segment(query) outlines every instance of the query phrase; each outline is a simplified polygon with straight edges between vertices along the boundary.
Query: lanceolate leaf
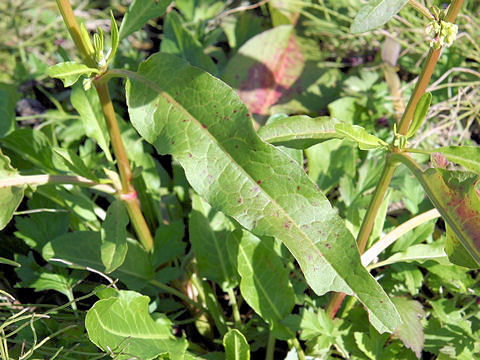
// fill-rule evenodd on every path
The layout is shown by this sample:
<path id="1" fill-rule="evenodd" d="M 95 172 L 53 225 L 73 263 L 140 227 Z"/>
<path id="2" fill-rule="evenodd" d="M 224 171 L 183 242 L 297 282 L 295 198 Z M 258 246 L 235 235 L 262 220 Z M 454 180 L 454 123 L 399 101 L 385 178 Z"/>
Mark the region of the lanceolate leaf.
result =
<path id="1" fill-rule="evenodd" d="M 339 121 L 326 117 L 320 117 L 314 118 L 304 115 L 299 115 L 278 120 L 259 129 L 258 134 L 264 141 L 277 145 L 281 145 L 292 148 L 300 149 L 304 149 L 326 140 L 334 138 L 341 138 L 345 137 L 336 132 L 335 125 Z"/>
<path id="2" fill-rule="evenodd" d="M 431 168 L 423 171 L 408 157 L 403 155 L 392 155 L 397 159 L 407 165 L 421 183 L 430 199 L 449 226 L 451 230 L 475 262 L 480 268 L 480 201 L 476 186 L 480 178 L 480 176 L 474 173 Z"/>
<path id="3" fill-rule="evenodd" d="M 109 149 L 110 139 L 98 96 L 96 90 L 92 88 L 87 91 L 84 90 L 83 87 L 78 84 L 72 88 L 71 99 L 72 104 L 82 118 L 87 136 L 91 137 L 96 140 L 101 149 L 103 150 L 108 160 L 112 161 L 112 157 Z"/>
<path id="4" fill-rule="evenodd" d="M 351 33 L 361 33 L 369 31 L 379 27 L 388 22 L 393 16 L 397 14 L 408 1 L 409 0 L 371 0 L 361 8 L 354 20 L 350 29 Z"/>
<path id="5" fill-rule="evenodd" d="M 335 123 L 335 128 L 338 133 L 351 140 L 357 142 L 360 149 L 365 150 L 380 148 L 384 148 L 389 145 L 383 141 L 375 136 L 368 133 L 364 128 L 360 126 L 343 123 Z"/>
<path id="6" fill-rule="evenodd" d="M 163 15 L 167 7 L 172 2 L 169 0 L 134 0 L 129 7 L 123 19 L 119 33 L 119 38 L 122 39 L 144 26 L 149 20 Z"/>
<path id="7" fill-rule="evenodd" d="M 415 109 L 414 114 L 411 125 L 407 132 L 406 137 L 409 138 L 415 135 L 415 134 L 420 127 L 424 121 L 429 109 L 432 99 L 432 95 L 430 92 L 426 92 L 420 98 Z"/>
<path id="8" fill-rule="evenodd" d="M 91 68 L 83 64 L 78 63 L 74 62 L 63 62 L 52 66 L 48 68 L 47 74 L 51 77 L 61 79 L 63 82 L 65 87 L 68 87 L 76 83 L 80 76 L 84 75 L 89 76 L 93 73 L 98 73 L 99 71 L 97 69 Z"/>
<path id="9" fill-rule="evenodd" d="M 241 277 L 240 288 L 243 297 L 252 308 L 274 328 L 279 324 L 279 322 L 289 314 L 295 304 L 295 294 L 292 286 L 289 280 L 289 273 L 285 268 L 280 258 L 274 250 L 272 238 L 266 238 L 261 240 L 249 232 L 245 231 L 237 231 L 229 236 L 228 243 L 228 250 L 232 259 L 235 263 L 237 269 Z"/>
<path id="10" fill-rule="evenodd" d="M 13 214 L 19 205 L 22 199 L 24 194 L 24 190 L 25 186 L 17 186 L 13 187 L 4 187 L 0 188 L 0 204 L 1 208 L 0 213 L 0 231 L 9 223 L 13 216 Z M 10 159 L 6 156 L 3 153 L 0 148 L 0 179 L 9 178 L 18 175 L 17 170 L 12 167 L 10 163 Z"/>
<path id="11" fill-rule="evenodd" d="M 243 334 L 239 331 L 235 329 L 231 329 L 224 337 L 223 340 L 223 344 L 225 348 L 225 354 L 226 360 L 250 360 L 250 348 Z"/>
<path id="12" fill-rule="evenodd" d="M 119 200 L 115 200 L 108 208 L 105 220 L 102 225 L 101 236 L 102 243 L 101 248 L 101 255 L 102 261 L 105 266 L 105 272 L 110 273 L 121 265 L 125 258 L 128 249 L 127 240 L 127 235 L 126 226 L 128 225 L 129 219 L 123 202 Z"/>
<path id="13" fill-rule="evenodd" d="M 226 238 L 229 231 L 225 228 L 224 224 L 214 224 L 215 218 L 210 222 L 198 208 L 198 202 L 202 201 L 197 194 L 192 200 L 192 204 L 193 210 L 190 215 L 189 226 L 190 241 L 194 250 L 198 265 L 200 275 L 221 285 L 223 289 L 236 286 L 238 284 L 237 275 L 233 267 L 228 254 Z M 226 217 L 222 214 L 218 213 L 219 216 Z"/>
<path id="14" fill-rule="evenodd" d="M 146 360 L 157 359 L 159 355 L 168 353 L 171 359 L 183 359 L 188 344 L 184 338 L 176 338 L 172 333 L 171 325 L 167 322 L 157 322 L 150 316 L 148 307 L 149 303 L 149 298 L 133 291 L 118 291 L 116 297 L 107 297 L 96 302 L 86 315 L 85 324 L 90 340 L 103 350 L 107 352 L 122 353 L 117 359 L 128 359 L 137 358 Z"/>
<path id="15" fill-rule="evenodd" d="M 296 258 L 302 269 L 310 286 L 320 295 L 328 291 L 339 291 L 357 296 L 371 312 L 371 320 L 380 331 L 394 330 L 400 321 L 396 310 L 382 289 L 361 265 L 358 249 L 352 236 L 324 196 L 296 162 L 283 152 L 264 142 L 256 135 L 246 108 L 232 89 L 210 75 L 174 56 L 159 53 L 154 55 L 142 64 L 137 74 L 130 74 L 132 79 L 127 85 L 127 98 L 131 121 L 138 132 L 162 154 L 170 153 L 180 162 L 192 187 L 213 206 L 235 219 L 242 225 L 256 234 L 277 237 L 286 245 Z"/>

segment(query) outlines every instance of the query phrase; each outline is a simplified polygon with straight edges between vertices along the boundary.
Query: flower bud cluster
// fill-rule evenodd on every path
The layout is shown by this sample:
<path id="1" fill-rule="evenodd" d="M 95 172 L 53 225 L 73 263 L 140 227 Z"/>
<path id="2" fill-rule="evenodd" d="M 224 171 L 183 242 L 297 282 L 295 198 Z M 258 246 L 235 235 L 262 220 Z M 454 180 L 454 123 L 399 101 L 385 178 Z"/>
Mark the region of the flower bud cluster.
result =
<path id="1" fill-rule="evenodd" d="M 447 22 L 442 20 L 438 22 L 434 20 L 430 22 L 426 28 L 426 34 L 431 38 L 430 43 L 430 47 L 437 49 L 443 47 L 447 47 L 451 46 L 456 37 L 458 30 L 458 26 L 455 24 Z"/>

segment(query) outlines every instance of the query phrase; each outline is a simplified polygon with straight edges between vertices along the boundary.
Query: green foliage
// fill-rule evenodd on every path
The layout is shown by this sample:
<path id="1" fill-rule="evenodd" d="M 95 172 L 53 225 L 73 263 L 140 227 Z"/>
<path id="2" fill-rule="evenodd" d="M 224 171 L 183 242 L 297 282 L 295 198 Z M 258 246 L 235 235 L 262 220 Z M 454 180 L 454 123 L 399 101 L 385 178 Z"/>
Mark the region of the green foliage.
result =
<path id="1" fill-rule="evenodd" d="M 57 2 L 67 26 L 63 28 L 56 9 L 43 2 L 7 0 L 0 3 L 0 31 L 7 39 L 0 51 L 0 220 L 0 323 L 0 358 L 5 359 L 222 359 L 418 359 L 476 359 L 480 353 L 480 317 L 477 310 L 479 253 L 478 242 L 480 154 L 478 144 L 478 79 L 480 52 L 475 42 L 480 26 L 478 3 L 457 1 L 449 4 L 462 14 L 455 21 L 450 10 L 427 9 L 419 2 L 376 0 L 363 3 L 355 0 L 232 2 L 213 0 L 134 0 L 126 7 L 117 1 L 89 3 L 78 12 L 84 22 L 77 26 L 65 2 Z M 461 35 L 439 58 L 426 56 L 425 22 L 418 13 L 446 17 L 458 24 Z M 402 114 L 411 96 L 417 104 L 414 112 Z M 389 39 L 385 46 L 380 44 L 378 26 Z M 431 80 L 424 59 L 434 68 Z M 351 295 L 342 302 L 336 291 Z"/>
<path id="2" fill-rule="evenodd" d="M 397 14 L 408 1 L 409 0 L 373 0 L 363 6 L 355 18 L 350 29 L 352 33 L 361 33 L 369 31 L 381 26 L 388 22 L 393 16 Z"/>
<path id="3" fill-rule="evenodd" d="M 120 359 L 129 359 L 133 353 L 135 357 L 147 360 L 156 358 L 160 355 L 167 354 L 173 358 L 180 359 L 184 356 L 187 346 L 185 339 L 175 338 L 171 332 L 171 323 L 166 318 L 160 318 L 155 321 L 150 315 L 148 311 L 149 298 L 135 292 L 122 290 L 115 293 L 110 292 L 104 295 L 100 294 L 101 298 L 88 312 L 85 320 L 85 324 L 90 340 L 105 351 L 110 351 Z"/>
<path id="4" fill-rule="evenodd" d="M 245 338 L 241 332 L 235 329 L 231 329 L 224 337 L 223 340 L 223 344 L 225 348 L 225 355 L 227 360 L 250 360 L 250 349 L 248 344 Z"/>

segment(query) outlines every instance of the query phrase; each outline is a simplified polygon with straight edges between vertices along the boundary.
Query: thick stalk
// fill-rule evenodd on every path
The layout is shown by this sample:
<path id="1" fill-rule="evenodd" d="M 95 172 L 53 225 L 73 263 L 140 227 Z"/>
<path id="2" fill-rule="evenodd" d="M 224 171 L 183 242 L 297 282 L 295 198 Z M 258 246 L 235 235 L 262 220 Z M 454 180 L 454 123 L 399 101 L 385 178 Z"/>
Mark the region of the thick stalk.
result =
<path id="1" fill-rule="evenodd" d="M 121 133 L 118 124 L 112 102 L 109 93 L 107 83 L 98 84 L 94 82 L 95 86 L 97 90 L 111 140 L 112 145 L 119 171 L 122 188 L 122 193 L 121 197 L 125 204 L 133 226 L 139 239 L 148 252 L 153 248 L 153 238 L 140 208 L 138 199 L 132 181 L 132 173 L 126 151 L 121 137 Z"/>
<path id="2" fill-rule="evenodd" d="M 144 217 L 141 211 L 134 187 L 132 181 L 132 173 L 119 128 L 112 102 L 108 91 L 108 87 L 106 83 L 93 81 L 98 93 L 107 125 L 119 171 L 122 188 L 122 192 L 121 197 L 124 201 L 133 226 L 141 243 L 149 252 L 153 247 L 153 239 Z M 97 66 L 91 50 L 91 44 L 87 43 L 88 40 L 82 37 L 80 28 L 72 10 L 69 0 L 57 0 L 57 4 L 69 32 L 77 48 L 85 62 L 88 66 L 96 68 Z"/>
<path id="3" fill-rule="evenodd" d="M 270 330 L 267 344 L 266 355 L 265 360 L 274 360 L 274 355 L 276 338 L 272 331 L 271 332 Z"/>
<path id="4" fill-rule="evenodd" d="M 74 42 L 77 49 L 85 62 L 89 67 L 96 68 L 97 66 L 90 48 L 81 34 L 80 28 L 76 19 L 74 15 L 73 10 L 70 4 L 69 0 L 57 0 L 57 5 L 60 11 L 65 24 Z"/>
<path id="5" fill-rule="evenodd" d="M 390 183 L 396 166 L 387 158 L 386 164 L 374 194 L 362 223 L 357 239 L 360 255 L 364 250 L 372 229 L 379 208 Z M 399 134 L 405 135 L 411 123 L 416 106 L 420 98 L 425 92 L 428 85 L 441 52 L 441 49 L 435 50 L 431 48 L 414 90 L 401 119 L 397 130 Z M 326 307 L 326 313 L 332 318 L 335 316 L 343 301 L 345 294 L 341 293 L 334 293 Z M 462 5 L 464 0 L 452 0 L 444 20 L 450 22 L 454 22 Z"/>

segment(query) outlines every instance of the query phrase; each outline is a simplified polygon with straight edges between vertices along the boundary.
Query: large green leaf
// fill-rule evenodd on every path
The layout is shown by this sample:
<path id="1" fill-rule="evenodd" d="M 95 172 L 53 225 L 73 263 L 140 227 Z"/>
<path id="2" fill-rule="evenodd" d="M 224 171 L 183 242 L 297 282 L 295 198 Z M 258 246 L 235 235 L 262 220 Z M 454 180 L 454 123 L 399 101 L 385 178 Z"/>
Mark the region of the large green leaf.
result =
<path id="1" fill-rule="evenodd" d="M 210 221 L 200 210 L 202 200 L 197 196 L 193 196 L 192 203 L 193 210 L 190 215 L 189 226 L 190 241 L 196 257 L 200 275 L 221 285 L 223 289 L 236 286 L 238 282 L 236 273 L 228 255 L 226 238 L 230 228 L 224 224 L 228 221 L 223 214 L 218 213 Z"/>
<path id="2" fill-rule="evenodd" d="M 463 266 L 467 263 L 472 264 L 472 259 L 476 264 L 476 268 L 480 267 L 480 201 L 477 186 L 480 176 L 470 172 L 454 171 L 432 168 L 423 171 L 414 163 L 412 159 L 404 155 L 393 155 L 393 157 L 408 166 L 420 182 L 432 202 L 447 223 L 458 240 L 468 253 L 470 257 L 458 264 Z M 449 256 L 451 260 L 459 259 L 457 256 L 452 257 L 450 252 Z"/>
<path id="3" fill-rule="evenodd" d="M 101 245 L 101 255 L 102 261 L 105 266 L 105 272 L 109 273 L 118 268 L 123 262 L 127 253 L 128 248 L 127 241 L 127 234 L 126 227 L 129 222 L 129 218 L 125 206 L 121 200 L 115 200 L 108 208 L 105 220 L 102 224 L 101 235 L 102 244 Z"/>
<path id="4" fill-rule="evenodd" d="M 0 187 L 0 204 L 1 208 L 0 215 L 0 231 L 9 223 L 12 218 L 15 211 L 23 198 L 25 186 L 11 186 L 7 187 Z M 17 170 L 12 167 L 10 163 L 10 159 L 6 156 L 3 153 L 0 148 L 0 179 L 4 179 L 19 175 L 18 174 Z"/>
<path id="5" fill-rule="evenodd" d="M 274 249 L 274 243 L 272 238 L 268 238 L 260 239 L 249 232 L 245 231 L 237 231 L 230 234 L 228 240 L 228 250 L 237 270 L 241 277 L 240 286 L 241 293 L 246 302 L 263 318 L 275 329 L 280 324 L 278 323 L 291 312 L 295 303 L 295 293 L 289 279 L 289 273 Z"/>
<path id="6" fill-rule="evenodd" d="M 171 324 L 167 321 L 156 321 L 150 316 L 148 306 L 150 301 L 148 297 L 132 291 L 117 291 L 116 296 L 104 298 L 96 302 L 86 315 L 85 324 L 90 340 L 107 353 L 111 351 L 119 355 L 118 359 L 128 359 L 137 358 L 145 360 L 156 359 L 162 354 L 169 354 L 172 359 L 183 359 L 188 344 L 184 338 L 176 338 L 172 333 Z"/>
<path id="7" fill-rule="evenodd" d="M 119 32 L 119 38 L 122 39 L 144 26 L 149 20 L 163 15 L 167 7 L 172 2 L 169 0 L 134 0 L 130 5 L 122 21 Z"/>
<path id="8" fill-rule="evenodd" d="M 222 74 L 222 79 L 236 90 L 243 101 L 252 114 L 263 116 L 267 116 L 274 112 L 270 109 L 275 105 L 275 112 L 292 113 L 302 113 L 317 112 L 324 108 L 334 97 L 340 89 L 334 86 L 339 75 L 338 69 L 325 69 L 317 65 L 319 58 L 313 54 L 318 54 L 317 44 L 307 39 L 298 37 L 292 25 L 283 25 L 263 32 L 248 40 L 229 61 Z"/>
<path id="9" fill-rule="evenodd" d="M 80 115 L 84 124 L 86 135 L 96 140 L 98 144 L 105 154 L 108 160 L 112 161 L 112 157 L 109 149 L 110 139 L 100 102 L 97 92 L 93 87 L 86 92 L 81 85 L 77 84 L 73 88 L 71 95 L 71 103 Z"/>
<path id="10" fill-rule="evenodd" d="M 274 121 L 260 128 L 257 134 L 265 141 L 277 145 L 285 146 L 290 148 L 301 149 L 305 149 L 323 141 L 334 138 L 343 138 L 344 136 L 337 133 L 335 129 L 335 125 L 339 121 L 326 117 L 320 117 L 314 118 L 304 115 L 298 115 Z"/>
<path id="11" fill-rule="evenodd" d="M 388 22 L 393 16 L 397 14 L 408 1 L 409 0 L 371 0 L 361 8 L 354 20 L 350 29 L 351 33 L 361 33 L 369 31 L 379 27 Z"/>
<path id="12" fill-rule="evenodd" d="M 138 74 L 131 74 L 132 79 L 127 84 L 127 98 L 131 120 L 138 132 L 162 154 L 170 153 L 180 162 L 192 187 L 213 206 L 237 220 L 241 225 L 259 235 L 273 236 L 283 241 L 298 261 L 310 286 L 320 295 L 328 291 L 339 291 L 356 296 L 370 311 L 370 318 L 379 331 L 394 330 L 400 321 L 398 314 L 386 294 L 361 264 L 358 250 L 353 237 L 328 201 L 297 163 L 282 151 L 262 141 L 255 132 L 247 110 L 233 90 L 217 79 L 197 68 L 192 67 L 183 60 L 168 54 L 157 53 L 141 64 Z"/>
<path id="13" fill-rule="evenodd" d="M 68 233 L 54 239 L 45 245 L 42 251 L 42 255 L 47 261 L 51 261 L 57 264 L 62 264 L 60 260 L 71 267 L 84 268 L 91 268 L 98 271 L 104 272 L 105 268 L 101 256 L 101 236 L 99 232 L 83 231 Z M 153 279 L 153 269 L 149 254 L 141 247 L 137 241 L 128 241 L 128 252 L 122 265 L 109 276 L 122 280 L 130 289 L 142 289 L 149 280 Z"/>
<path id="14" fill-rule="evenodd" d="M 223 340 L 223 344 L 225 348 L 225 352 L 226 360 L 250 360 L 250 348 L 243 334 L 239 331 L 235 329 L 232 329 L 224 336 Z"/>

